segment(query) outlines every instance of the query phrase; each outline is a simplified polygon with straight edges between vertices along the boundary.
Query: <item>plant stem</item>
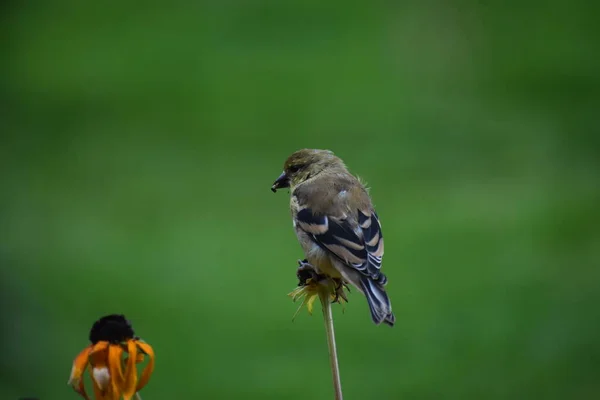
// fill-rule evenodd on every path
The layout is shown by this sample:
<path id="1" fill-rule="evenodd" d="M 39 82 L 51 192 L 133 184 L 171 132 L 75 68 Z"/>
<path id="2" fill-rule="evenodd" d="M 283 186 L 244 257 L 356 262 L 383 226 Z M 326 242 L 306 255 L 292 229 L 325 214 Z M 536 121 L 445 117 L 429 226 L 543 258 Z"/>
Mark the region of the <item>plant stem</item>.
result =
<path id="1" fill-rule="evenodd" d="M 321 301 L 324 320 L 328 344 L 330 364 L 335 395 L 335 400 L 343 400 L 337 353 L 332 310 L 330 296 L 328 292 L 322 289 L 319 293 L 320 301 Z"/>

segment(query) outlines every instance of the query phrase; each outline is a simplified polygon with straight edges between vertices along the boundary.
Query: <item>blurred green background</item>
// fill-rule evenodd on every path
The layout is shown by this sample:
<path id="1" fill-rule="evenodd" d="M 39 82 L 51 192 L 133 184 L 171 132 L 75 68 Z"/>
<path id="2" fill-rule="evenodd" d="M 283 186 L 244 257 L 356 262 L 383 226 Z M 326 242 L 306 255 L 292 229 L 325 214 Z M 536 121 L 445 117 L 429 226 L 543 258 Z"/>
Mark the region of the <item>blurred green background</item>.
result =
<path id="1" fill-rule="evenodd" d="M 1 400 L 30 395 L 45 400 L 77 399 L 66 383 L 74 356 L 86 345 L 89 327 L 102 314 L 124 313 L 158 354 L 155 374 L 142 394 L 145 399 L 333 399 L 321 316 L 302 314 L 291 322 L 296 306 L 285 295 L 295 287 L 296 259 L 303 257 L 292 230 L 286 191 L 274 195 L 269 189 L 288 154 L 301 147 L 331 148 L 368 182 L 387 237 L 384 269 L 398 322 L 394 329 L 372 325 L 365 299 L 354 291 L 344 314 L 334 308 L 345 399 L 591 399 L 600 397 L 600 165 L 598 7 L 590 2 L 379 2 L 360 5 L 309 0 L 301 2 L 175 2 L 158 6 L 126 3 L 48 2 L 4 3 L 2 14 L 0 193 Z"/>

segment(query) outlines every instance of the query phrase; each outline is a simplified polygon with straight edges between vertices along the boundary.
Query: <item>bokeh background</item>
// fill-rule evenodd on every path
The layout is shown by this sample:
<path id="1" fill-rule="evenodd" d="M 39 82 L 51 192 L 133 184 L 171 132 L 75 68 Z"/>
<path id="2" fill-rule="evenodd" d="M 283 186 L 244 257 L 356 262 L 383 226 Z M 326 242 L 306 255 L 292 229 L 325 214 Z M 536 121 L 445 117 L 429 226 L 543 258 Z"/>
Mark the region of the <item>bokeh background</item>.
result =
<path id="1" fill-rule="evenodd" d="M 295 287 L 296 260 L 303 256 L 292 231 L 286 191 L 274 195 L 269 189 L 289 152 L 305 147 L 332 149 L 368 182 L 386 234 L 385 269 L 398 323 L 393 329 L 372 325 L 364 298 L 353 292 L 345 312 L 334 308 L 345 399 L 591 399 L 600 397 L 600 163 L 598 7 L 589 1 L 419 2 L 353 4 L 307 0 L 295 2 L 264 1 L 176 2 L 153 5 L 56 1 L 9 2 L 2 5 L 0 193 L 1 400 L 35 395 L 42 400 L 78 398 L 66 384 L 73 357 L 86 345 L 89 327 L 99 316 L 119 311 L 132 320 L 137 333 L 154 346 L 158 357 L 155 375 L 143 393 L 144 400 L 189 399 L 332 399 L 322 316 L 303 313 L 292 323 L 296 306 L 285 295 Z"/>

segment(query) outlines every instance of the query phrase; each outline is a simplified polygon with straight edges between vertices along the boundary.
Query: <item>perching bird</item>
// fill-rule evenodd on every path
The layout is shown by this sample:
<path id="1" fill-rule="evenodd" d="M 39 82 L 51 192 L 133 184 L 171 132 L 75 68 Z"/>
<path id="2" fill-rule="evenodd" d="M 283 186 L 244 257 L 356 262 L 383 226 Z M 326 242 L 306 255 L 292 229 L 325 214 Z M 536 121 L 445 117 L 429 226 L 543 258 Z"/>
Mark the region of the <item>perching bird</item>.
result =
<path id="1" fill-rule="evenodd" d="M 315 268 L 317 273 L 352 284 L 366 296 L 373 320 L 376 324 L 385 323 L 393 327 L 395 320 L 390 301 L 384 289 L 388 279 L 381 271 L 384 243 L 380 223 L 366 188 L 361 182 L 348 171 L 343 161 L 328 150 L 304 149 L 295 152 L 285 161 L 283 172 L 272 185 L 272 191 L 283 188 L 290 188 L 291 196 L 290 204 L 295 232 L 310 265 Z"/>

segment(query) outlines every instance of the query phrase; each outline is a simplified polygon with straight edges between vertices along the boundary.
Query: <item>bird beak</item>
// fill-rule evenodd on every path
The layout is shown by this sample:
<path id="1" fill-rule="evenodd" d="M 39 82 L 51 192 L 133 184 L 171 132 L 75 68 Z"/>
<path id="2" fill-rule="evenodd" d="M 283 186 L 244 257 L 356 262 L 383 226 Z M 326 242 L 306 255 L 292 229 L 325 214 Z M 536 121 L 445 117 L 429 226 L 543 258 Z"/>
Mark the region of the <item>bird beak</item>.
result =
<path id="1" fill-rule="evenodd" d="M 289 178 L 284 171 L 277 179 L 272 186 L 271 189 L 274 193 L 279 189 L 286 188 L 290 187 L 290 183 Z"/>

